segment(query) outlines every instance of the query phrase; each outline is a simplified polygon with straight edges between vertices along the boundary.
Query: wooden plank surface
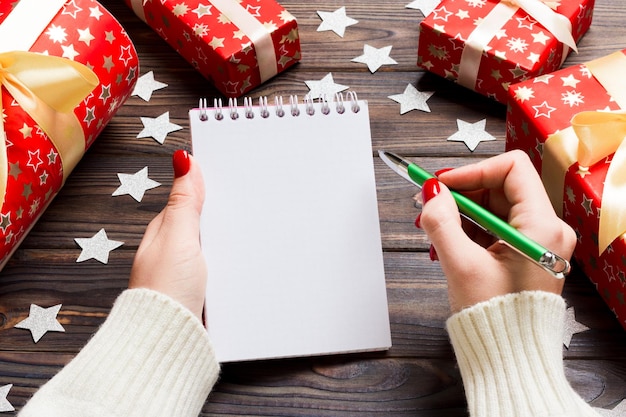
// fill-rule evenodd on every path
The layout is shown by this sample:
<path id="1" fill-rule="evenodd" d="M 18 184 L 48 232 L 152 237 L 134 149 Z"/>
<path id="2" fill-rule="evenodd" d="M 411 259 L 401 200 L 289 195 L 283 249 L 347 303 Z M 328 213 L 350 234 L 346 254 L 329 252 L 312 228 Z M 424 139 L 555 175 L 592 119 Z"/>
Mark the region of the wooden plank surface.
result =
<path id="1" fill-rule="evenodd" d="M 155 92 L 148 103 L 136 97 L 129 99 L 83 159 L 52 204 L 0 275 L 0 385 L 14 384 L 8 399 L 19 410 L 36 389 L 74 356 L 103 322 L 116 296 L 125 288 L 133 256 L 148 222 L 164 206 L 172 179 L 171 153 L 178 148 L 190 149 L 187 112 L 201 97 L 216 98 L 217 92 L 119 0 L 106 0 L 101 3 L 115 14 L 133 39 L 141 59 L 141 74 L 154 70 L 155 78 L 169 86 Z M 466 416 L 462 384 L 444 327 L 448 312 L 445 280 L 437 263 L 428 259 L 428 240 L 413 224 L 417 211 L 411 199 L 416 190 L 392 173 L 374 155 L 393 341 L 390 352 L 225 365 L 219 382 L 203 409 L 202 416 Z M 303 60 L 300 64 L 253 91 L 251 97 L 297 94 L 302 97 L 308 90 L 303 81 L 318 80 L 330 72 L 337 83 L 347 85 L 370 103 L 373 148 L 399 151 L 431 170 L 469 163 L 504 151 L 506 107 L 415 68 L 420 11 L 404 8 L 409 1 L 280 1 L 299 21 Z M 567 280 L 564 297 L 576 310 L 578 320 L 592 329 L 574 336 L 570 347 L 564 351 L 567 376 L 581 395 L 596 407 L 612 408 L 626 396 L 626 334 L 588 280 L 577 271 Z M 626 47 L 626 4 L 621 0 L 597 0 L 592 28 L 579 44 L 579 53 L 569 57 L 565 65 L 581 63 Z M 35 345 L 28 332 L 13 327 L 27 316 L 31 302 L 41 306 L 64 305 L 58 317 L 67 332 L 47 334 Z M 123 241 L 124 245 L 112 253 L 106 266 L 93 260 L 76 264 L 80 249 L 73 240 L 77 237 L 89 237 L 104 227 L 111 239 Z M 163 185 L 147 192 L 140 204 L 128 196 L 111 197 L 119 184 L 116 173 L 134 173 L 148 165 L 150 177 Z M 445 141 L 456 129 L 456 118 L 471 122 L 487 119 L 487 130 L 498 140 L 480 144 L 473 154 L 463 144 Z M 155 117 L 169 110 L 171 121 L 185 128 L 168 136 L 163 146 L 148 138 L 136 139 L 142 127 L 139 117 Z M 400 116 L 399 105 L 387 97 L 402 92 L 408 83 L 435 93 L 428 102 L 431 113 L 414 111 Z M 332 11 L 342 6 L 360 23 L 348 28 L 343 39 L 330 32 L 316 32 L 320 20 L 316 11 Z M 364 42 L 376 47 L 393 46 L 391 55 L 398 63 L 371 74 L 364 65 L 350 62 L 362 53 Z"/>

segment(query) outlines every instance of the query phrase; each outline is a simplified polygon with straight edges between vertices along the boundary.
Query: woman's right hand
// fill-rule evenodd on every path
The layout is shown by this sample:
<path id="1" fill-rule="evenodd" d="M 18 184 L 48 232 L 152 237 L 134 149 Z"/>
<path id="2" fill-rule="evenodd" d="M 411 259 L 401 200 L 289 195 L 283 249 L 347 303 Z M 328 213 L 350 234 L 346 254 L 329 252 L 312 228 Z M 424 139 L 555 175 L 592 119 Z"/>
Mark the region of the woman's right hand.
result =
<path id="1" fill-rule="evenodd" d="M 435 179 L 426 180 L 422 189 L 423 209 L 416 222 L 428 235 L 448 281 L 450 304 L 453 312 L 500 295 L 528 290 L 541 290 L 560 294 L 565 280 L 556 278 L 542 268 L 507 246 L 492 240 L 482 246 L 470 238 L 463 229 L 458 208 L 448 188 L 462 192 L 505 220 L 524 234 L 565 259 L 570 259 L 576 242 L 575 232 L 555 214 L 540 178 L 526 154 L 520 151 L 511 151 L 467 166 L 443 172 Z"/>

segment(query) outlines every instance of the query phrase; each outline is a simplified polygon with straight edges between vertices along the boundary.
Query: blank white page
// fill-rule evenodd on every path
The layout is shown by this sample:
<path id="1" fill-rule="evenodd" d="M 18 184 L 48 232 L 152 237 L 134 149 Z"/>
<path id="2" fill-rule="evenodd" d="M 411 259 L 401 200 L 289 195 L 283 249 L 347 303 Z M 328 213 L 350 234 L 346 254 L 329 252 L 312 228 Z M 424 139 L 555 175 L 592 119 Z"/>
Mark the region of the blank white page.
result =
<path id="1" fill-rule="evenodd" d="M 238 109 L 239 119 L 231 120 L 228 108 L 224 108 L 222 120 L 216 120 L 213 108 L 206 110 L 207 120 L 201 121 L 201 110 L 191 109 L 190 118 L 194 156 L 202 168 L 206 190 L 206 197 L 201 220 L 201 241 L 208 268 L 208 278 L 205 309 L 208 331 L 220 362 L 327 354 L 388 349 L 391 342 L 367 102 L 359 101 L 360 110 L 354 113 L 347 101 L 345 113 L 339 114 L 331 103 L 329 114 L 322 114 L 320 103 L 313 104 L 315 115 L 307 115 L 304 104 L 299 104 L 300 116 L 293 116 L 286 105 L 284 117 L 277 117 L 274 106 L 269 106 L 269 118 L 260 117 L 259 107 L 251 107 L 255 118 L 245 118 L 243 106 Z"/>

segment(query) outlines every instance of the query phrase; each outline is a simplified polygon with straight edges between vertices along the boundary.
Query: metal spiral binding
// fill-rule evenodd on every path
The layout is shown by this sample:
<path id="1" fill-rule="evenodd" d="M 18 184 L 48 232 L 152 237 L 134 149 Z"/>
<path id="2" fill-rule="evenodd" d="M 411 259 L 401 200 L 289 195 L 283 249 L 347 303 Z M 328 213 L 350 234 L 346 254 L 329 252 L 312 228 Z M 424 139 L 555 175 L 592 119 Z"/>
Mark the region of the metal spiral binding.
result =
<path id="1" fill-rule="evenodd" d="M 246 96 L 243 100 L 243 106 L 239 108 L 237 98 L 229 98 L 228 105 L 228 114 L 233 121 L 239 119 L 239 109 L 242 109 L 244 117 L 252 120 L 258 107 L 258 115 L 263 118 L 269 118 L 272 114 L 271 109 L 268 105 L 268 100 L 266 96 L 261 96 L 258 100 L 258 106 L 254 106 L 252 98 Z M 348 107 L 354 114 L 360 111 L 357 93 L 353 91 L 348 91 L 345 95 L 345 99 L 343 93 L 335 93 L 333 99 L 335 112 L 342 115 Z M 274 97 L 273 113 L 280 118 L 284 117 L 287 113 L 284 103 L 283 96 L 278 95 Z M 315 100 L 309 93 L 303 98 L 304 110 L 307 115 L 312 116 L 316 114 Z M 300 105 L 297 95 L 290 95 L 288 110 L 292 117 L 296 117 L 300 116 Z M 222 99 L 215 98 L 213 105 L 213 115 L 214 119 L 220 121 L 225 117 Z M 327 95 L 323 94 L 317 99 L 320 104 L 319 110 L 322 114 L 326 115 L 330 114 L 333 104 L 328 100 Z M 209 109 L 207 99 L 203 98 L 199 100 L 199 117 L 201 121 L 205 121 L 209 120 Z M 349 106 L 345 103 L 349 101 Z"/>

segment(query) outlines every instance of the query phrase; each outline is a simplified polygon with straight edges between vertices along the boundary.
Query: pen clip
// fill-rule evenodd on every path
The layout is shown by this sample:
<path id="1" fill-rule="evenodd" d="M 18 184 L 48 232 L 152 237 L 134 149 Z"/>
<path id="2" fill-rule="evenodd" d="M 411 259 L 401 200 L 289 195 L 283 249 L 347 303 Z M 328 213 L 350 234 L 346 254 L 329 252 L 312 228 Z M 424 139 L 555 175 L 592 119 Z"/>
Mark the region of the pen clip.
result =
<path id="1" fill-rule="evenodd" d="M 499 238 L 498 243 L 503 244 L 517 252 L 552 274 L 556 279 L 564 279 L 569 273 L 571 269 L 571 266 L 569 261 L 559 256 L 552 252 L 548 251 L 545 252 L 538 261 L 531 258 L 507 242 Z"/>

